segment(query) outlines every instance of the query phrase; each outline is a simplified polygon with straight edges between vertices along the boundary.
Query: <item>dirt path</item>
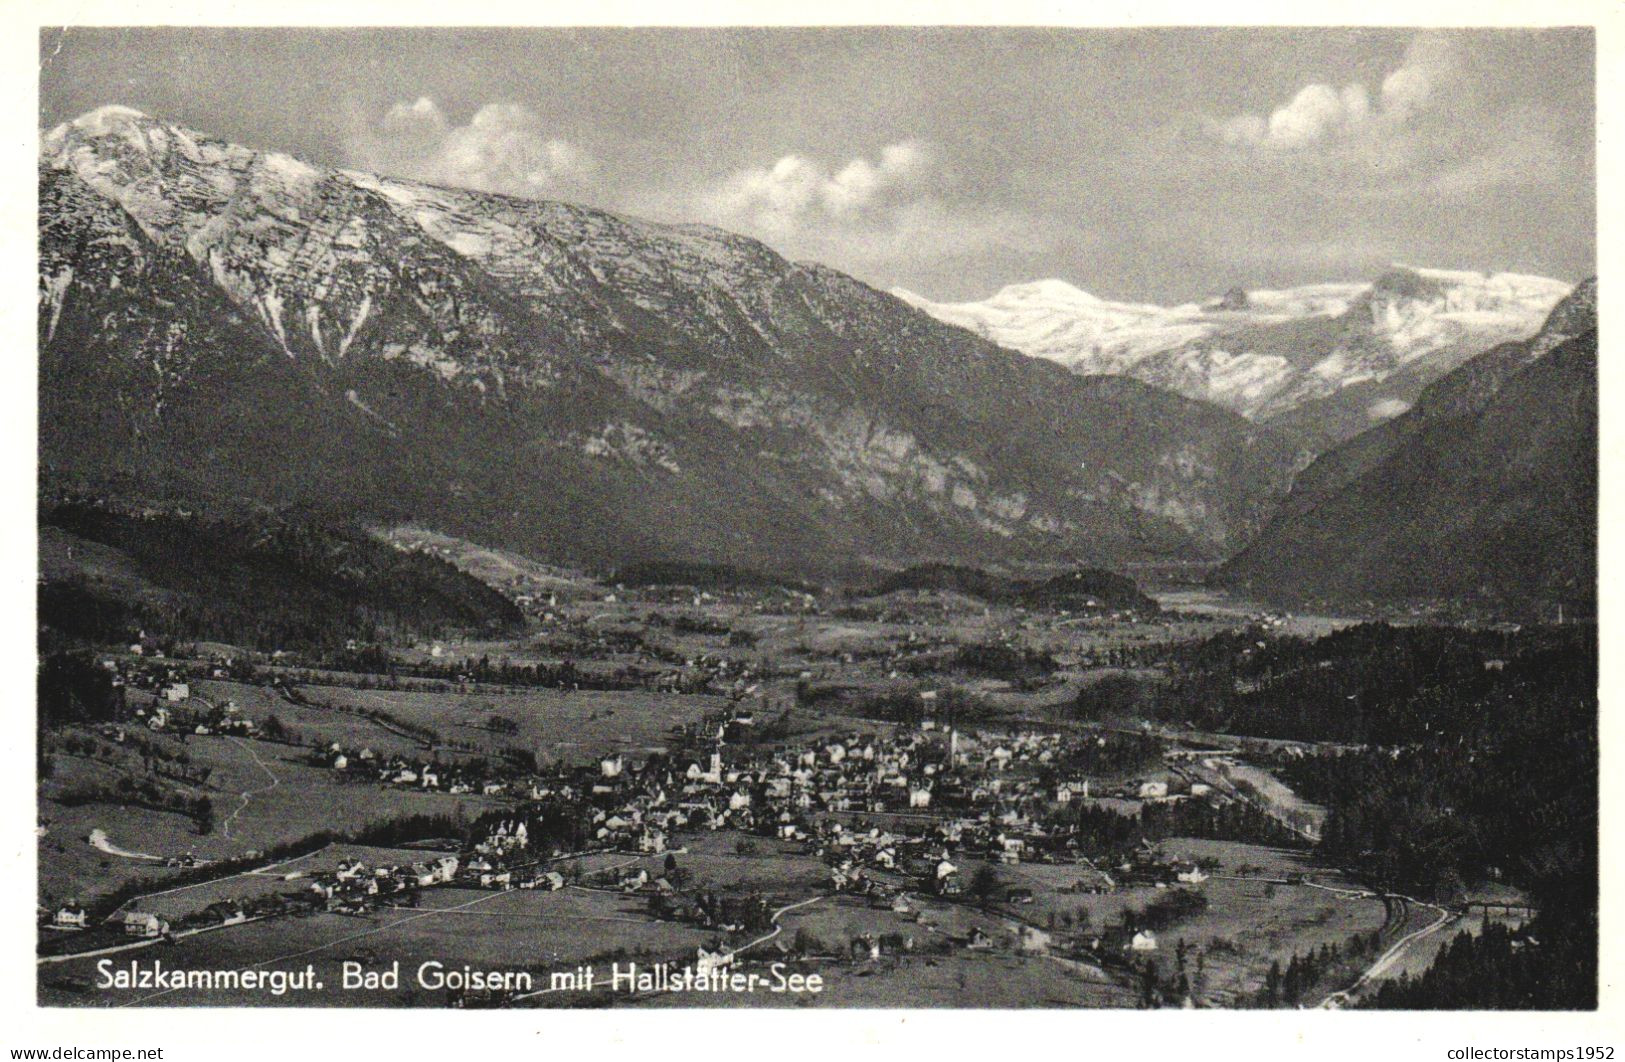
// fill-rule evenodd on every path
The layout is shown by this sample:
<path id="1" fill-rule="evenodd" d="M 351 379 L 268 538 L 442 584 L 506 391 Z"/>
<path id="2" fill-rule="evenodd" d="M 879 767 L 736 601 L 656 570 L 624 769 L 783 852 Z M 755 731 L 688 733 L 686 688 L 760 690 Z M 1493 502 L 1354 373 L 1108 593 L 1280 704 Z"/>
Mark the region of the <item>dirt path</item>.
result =
<path id="1" fill-rule="evenodd" d="M 782 932 L 783 928 L 778 919 L 785 913 L 817 902 L 825 898 L 822 894 L 807 899 L 783 906 L 777 909 L 769 916 L 774 927 L 772 931 L 736 949 L 730 954 L 730 958 L 775 938 Z"/>
<path id="2" fill-rule="evenodd" d="M 260 758 L 253 748 L 234 736 L 229 740 L 248 753 L 256 765 L 270 780 L 270 784 L 256 789 L 245 791 L 241 794 L 240 804 L 223 823 L 221 831 L 223 838 L 229 838 L 231 824 L 249 805 L 253 796 L 277 788 L 280 784 L 280 780 Z"/>
<path id="3" fill-rule="evenodd" d="M 1347 897 L 1366 899 L 1380 898 L 1380 894 L 1370 890 L 1342 888 L 1326 885 L 1307 879 L 1300 883 L 1305 887 L 1313 888 Z"/>
<path id="4" fill-rule="evenodd" d="M 41 966 L 119 953 L 153 946 L 161 942 L 163 938 L 154 938 L 92 950 L 58 955 L 37 957 L 37 965 Z"/>
<path id="5" fill-rule="evenodd" d="M 272 863 L 262 867 L 167 889 L 158 890 L 129 898 L 115 911 L 114 915 L 145 899 L 195 889 L 242 877 L 263 876 L 274 870 L 312 857 L 325 850 L 325 847 L 303 855 Z"/>
<path id="6" fill-rule="evenodd" d="M 90 845 L 105 853 L 126 858 L 156 861 L 161 861 L 163 857 L 147 853 L 129 851 L 118 847 L 112 844 L 108 835 L 105 831 L 99 828 L 94 828 L 90 833 L 87 839 Z"/>
<path id="7" fill-rule="evenodd" d="M 258 916 L 229 924 L 217 924 L 200 927 L 171 934 L 167 937 L 146 938 L 128 943 L 94 950 L 62 955 L 39 957 L 36 965 L 45 965 L 130 951 L 181 940 L 207 933 L 264 920 L 265 916 Z"/>
<path id="8" fill-rule="evenodd" d="M 1037 922 L 1015 913 L 980 907 L 981 912 L 1002 922 L 1009 928 L 1013 929 L 1019 943 L 1023 929 L 1030 929 L 1042 934 L 1045 941 L 1043 949 L 1031 954 L 1052 961 L 1073 972 L 1087 976 L 1089 980 L 1109 984 L 1115 983 L 1111 973 L 1096 963 L 1053 954 L 1048 949 L 1048 941 L 1054 937 L 1052 931 L 1043 928 Z M 967 903 L 961 906 L 972 907 Z"/>

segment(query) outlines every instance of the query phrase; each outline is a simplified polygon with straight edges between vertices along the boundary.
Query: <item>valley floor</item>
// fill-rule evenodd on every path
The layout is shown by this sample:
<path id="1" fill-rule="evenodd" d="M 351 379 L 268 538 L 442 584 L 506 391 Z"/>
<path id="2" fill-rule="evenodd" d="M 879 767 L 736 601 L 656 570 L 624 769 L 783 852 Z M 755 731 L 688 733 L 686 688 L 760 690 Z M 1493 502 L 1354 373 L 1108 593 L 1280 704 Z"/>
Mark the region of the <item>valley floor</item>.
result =
<path id="1" fill-rule="evenodd" d="M 1078 695 L 1106 676 L 1146 674 L 1165 646 L 1192 643 L 1261 617 L 1175 594 L 1162 614 L 1029 612 L 946 593 L 902 593 L 832 605 L 785 592 L 625 591 L 548 573 L 522 638 L 425 641 L 391 648 L 388 669 L 359 670 L 345 654 L 265 656 L 229 646 L 175 647 L 162 659 L 108 647 L 94 661 L 123 682 L 119 718 L 42 730 L 39 1002 L 53 1006 L 393 1006 L 1242 1007 L 1277 1005 L 1280 970 L 1314 961 L 1291 998 L 1302 1005 L 1350 1005 L 1384 980 L 1425 970 L 1443 943 L 1478 923 L 1461 908 L 1400 898 L 1312 858 L 1327 812 L 1293 793 L 1256 754 L 1315 751 L 1311 742 L 1260 742 L 1134 717 L 1082 718 Z M 632 969 L 721 971 L 732 989 L 676 992 L 613 977 Z M 1312 617 L 1287 620 L 1288 633 L 1324 633 L 1342 622 Z M 492 974 L 496 988 L 448 984 L 445 971 Z M 82 909 L 87 927 L 50 925 Z M 285 992 L 255 983 L 281 971 Z M 570 661 L 571 680 L 545 670 Z"/>

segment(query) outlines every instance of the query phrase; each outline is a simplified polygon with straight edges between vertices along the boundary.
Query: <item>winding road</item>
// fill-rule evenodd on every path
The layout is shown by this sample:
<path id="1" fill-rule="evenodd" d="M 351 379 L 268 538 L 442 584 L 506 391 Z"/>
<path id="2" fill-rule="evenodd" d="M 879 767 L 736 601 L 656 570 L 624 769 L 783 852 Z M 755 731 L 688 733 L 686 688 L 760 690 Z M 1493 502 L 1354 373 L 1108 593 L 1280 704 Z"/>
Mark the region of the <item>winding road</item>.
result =
<path id="1" fill-rule="evenodd" d="M 1357 993 L 1371 981 L 1383 977 L 1409 946 L 1439 931 L 1455 918 L 1455 914 L 1446 908 L 1410 897 L 1395 894 L 1391 898 L 1431 909 L 1439 916 L 1430 924 L 1403 936 L 1391 946 L 1347 988 L 1330 994 L 1318 1005 L 1322 1009 L 1337 1009 L 1352 1001 Z M 1331 889 L 1324 886 L 1315 886 L 1330 891 L 1353 894 L 1350 890 Z"/>

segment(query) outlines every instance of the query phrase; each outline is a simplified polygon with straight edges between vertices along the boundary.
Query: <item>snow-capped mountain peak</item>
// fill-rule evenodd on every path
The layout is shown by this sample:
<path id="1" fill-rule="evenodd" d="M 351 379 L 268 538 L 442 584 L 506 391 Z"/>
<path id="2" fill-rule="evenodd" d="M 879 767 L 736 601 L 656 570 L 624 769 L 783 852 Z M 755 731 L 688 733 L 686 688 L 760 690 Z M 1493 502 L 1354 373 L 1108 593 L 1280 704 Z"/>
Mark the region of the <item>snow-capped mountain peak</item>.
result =
<path id="1" fill-rule="evenodd" d="M 858 557 L 1214 557 L 1254 530 L 1288 477 L 1295 454 L 1277 438 L 1229 412 L 1124 380 L 1085 379 L 992 345 L 822 265 L 791 262 L 756 240 L 701 225 L 660 225 L 564 203 L 495 195 L 307 164 L 114 107 L 62 124 L 45 138 L 40 161 L 40 344 L 44 463 L 80 475 L 111 469 L 204 493 L 388 515 L 427 514 L 525 548 L 569 542 L 596 562 L 654 555 L 832 568 Z M 1047 283 L 1030 292 L 1079 308 L 1099 300 Z"/>
<path id="2" fill-rule="evenodd" d="M 936 303 L 906 290 L 893 293 L 940 319 L 970 329 L 999 344 L 1061 364 L 1080 374 L 1126 375 L 1197 398 L 1217 402 L 1255 419 L 1313 425 L 1305 443 L 1316 450 L 1406 409 L 1424 386 L 1490 345 L 1531 335 L 1570 286 L 1558 280 L 1513 273 L 1482 273 L 1396 265 L 1371 283 L 1332 282 L 1275 290 L 1234 288 L 1220 297 L 1168 307 L 1101 299 L 1059 279 L 1011 285 L 980 302 Z"/>
<path id="3" fill-rule="evenodd" d="M 70 129 L 81 131 L 90 136 L 103 136 L 123 131 L 133 124 L 153 120 L 143 112 L 125 105 L 109 104 L 92 110 L 56 127 L 46 137 L 47 143 L 64 138 Z"/>
<path id="4" fill-rule="evenodd" d="M 991 301 L 1012 304 L 1035 302 L 1069 304 L 1092 307 L 1104 305 L 1103 300 L 1061 279 L 1050 278 L 1031 282 L 1009 285 L 1001 289 Z"/>

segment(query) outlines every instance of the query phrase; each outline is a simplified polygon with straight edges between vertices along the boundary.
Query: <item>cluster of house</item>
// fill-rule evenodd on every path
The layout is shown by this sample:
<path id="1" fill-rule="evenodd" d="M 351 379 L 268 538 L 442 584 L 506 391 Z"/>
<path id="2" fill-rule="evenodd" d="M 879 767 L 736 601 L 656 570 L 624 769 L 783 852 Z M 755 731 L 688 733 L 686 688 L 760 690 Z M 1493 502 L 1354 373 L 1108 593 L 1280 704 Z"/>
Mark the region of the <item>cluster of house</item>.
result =
<path id="1" fill-rule="evenodd" d="M 767 900 L 760 892 L 722 893 L 711 889 L 688 894 L 675 888 L 661 878 L 644 887 L 650 895 L 650 909 L 657 917 L 690 923 L 706 928 L 728 932 L 761 930 L 771 926 L 771 910 Z"/>
<path id="2" fill-rule="evenodd" d="M 358 858 L 342 862 L 333 870 L 310 875 L 310 890 L 319 896 L 327 910 L 355 914 L 396 897 L 439 885 L 496 890 L 529 889 L 552 891 L 564 888 L 567 879 L 559 872 L 548 868 L 548 861 L 532 850 L 527 826 L 522 817 L 498 821 L 483 837 L 459 855 L 445 854 L 413 863 L 368 866 Z"/>
<path id="3" fill-rule="evenodd" d="M 207 925 L 235 925 L 268 913 L 271 906 L 281 911 L 282 899 L 277 897 L 262 897 L 256 907 L 238 901 L 220 901 L 187 916 L 183 924 L 188 927 Z M 120 911 L 109 919 L 109 925 L 125 937 L 141 939 L 155 939 L 168 936 L 173 928 L 169 920 L 155 913 L 136 911 Z M 71 900 L 55 911 L 48 924 L 57 930 L 85 930 L 91 927 L 90 912 L 76 901 Z"/>
<path id="4" fill-rule="evenodd" d="M 132 713 L 135 720 L 154 732 L 187 733 L 202 736 L 215 734 L 250 737 L 258 733 L 257 725 L 243 714 L 233 702 L 217 705 L 198 700 L 191 700 L 187 683 L 177 683 L 163 690 L 163 699 L 148 707 L 137 706 Z"/>
<path id="5" fill-rule="evenodd" d="M 120 696 L 123 706 L 119 717 L 157 732 L 253 736 L 257 731 L 256 723 L 244 716 L 235 702 L 213 703 L 195 694 L 185 668 L 179 664 L 165 662 L 159 659 L 128 663 L 112 657 L 101 658 L 100 666 L 111 673 L 111 684 Z M 217 668 L 223 678 L 226 672 Z"/>
<path id="6" fill-rule="evenodd" d="M 516 772 L 488 764 L 482 765 L 432 762 L 395 755 L 382 757 L 368 746 L 356 750 L 334 742 L 312 754 L 317 762 L 334 770 L 365 777 L 393 787 L 443 792 L 451 795 L 478 794 L 489 796 L 506 796 L 518 786 Z M 525 789 L 518 787 L 517 795 L 525 796 Z"/>
<path id="7" fill-rule="evenodd" d="M 607 755 L 589 767 L 561 768 L 512 794 L 563 808 L 579 818 L 581 840 L 593 849 L 659 854 L 675 831 L 730 829 L 804 843 L 829 865 L 829 886 L 839 891 L 886 892 L 873 875 L 911 880 L 917 889 L 939 895 L 956 895 L 968 889 L 956 861 L 1083 863 L 1079 830 L 1053 814 L 1056 807 L 1090 797 L 1090 781 L 1072 774 L 1069 742 L 1108 742 L 1102 734 L 1073 737 L 1044 732 L 966 735 L 929 723 L 885 737 L 861 733 L 828 736 L 801 745 L 729 743 L 724 738 L 752 725 L 750 715 L 733 712 L 710 718 L 689 733 L 685 752 L 634 763 L 621 754 Z M 1194 885 L 1206 879 L 1199 867 L 1163 860 L 1148 851 L 1132 851 L 1117 862 L 1123 882 Z M 495 872 L 534 857 L 527 844 L 500 843 L 488 854 Z M 1132 783 L 1131 794 L 1146 800 L 1170 799 L 1166 781 Z M 1099 870 L 1087 888 L 1113 887 L 1118 880 Z M 857 825 L 867 815 L 885 815 L 888 827 Z M 618 886 L 666 891 L 646 878 Z"/>
<path id="8" fill-rule="evenodd" d="M 440 884 L 449 884 L 457 880 L 461 862 L 457 855 L 444 855 L 412 863 L 369 866 L 359 858 L 343 860 L 332 870 L 309 875 L 308 890 L 326 910 L 341 913 L 360 913 L 422 888 Z M 292 881 L 306 875 L 293 871 L 284 879 Z"/>
<path id="9" fill-rule="evenodd" d="M 828 887 L 906 910 L 909 890 L 940 896 L 960 895 L 980 887 L 959 869 L 966 862 L 1089 864 L 1091 877 L 1077 888 L 1090 891 L 1126 884 L 1198 885 L 1206 878 L 1201 868 L 1160 859 L 1147 850 L 1090 862 L 1077 826 L 1055 810 L 1095 795 L 1080 769 L 1079 747 L 1091 743 L 1097 752 L 1115 738 L 1103 733 L 969 732 L 927 721 L 885 735 L 861 732 L 832 734 L 793 744 L 751 741 L 755 717 L 734 707 L 678 733 L 675 752 L 635 761 L 617 752 L 588 764 L 504 777 L 477 777 L 469 767 L 439 765 L 332 745 L 317 754 L 332 769 L 359 772 L 393 786 L 505 797 L 516 806 L 510 818 L 494 820 L 466 851 L 411 863 L 370 867 L 353 860 L 307 878 L 305 902 L 334 911 L 360 911 L 433 885 L 504 889 L 562 889 L 566 879 L 547 862 L 561 853 L 560 817 L 570 822 L 570 850 L 664 853 L 675 831 L 729 829 L 803 843 L 828 866 Z M 614 887 L 660 896 L 668 915 L 714 926 L 751 925 L 761 913 L 744 898 L 690 896 L 671 881 L 640 868 L 610 882 Z M 1167 782 L 1151 780 L 1113 788 L 1147 801 L 1171 798 Z M 56 914 L 56 924 L 72 926 L 82 910 L 71 904 Z M 996 898 L 1018 904 L 1032 895 L 1017 885 Z M 547 838 L 535 834 L 541 807 L 554 818 Z M 210 727 L 238 717 L 227 708 L 211 708 Z M 141 933 L 166 931 L 143 922 Z"/>
<path id="10" fill-rule="evenodd" d="M 369 865 L 360 858 L 343 859 L 331 868 L 313 872 L 294 870 L 281 876 L 288 890 L 244 899 L 219 901 L 186 917 L 177 927 L 155 913 L 123 911 L 113 918 L 127 937 L 160 938 L 176 928 L 237 924 L 255 918 L 301 911 L 326 911 L 344 914 L 361 914 L 383 905 L 413 904 L 418 890 L 439 885 L 500 890 L 517 889 L 559 890 L 565 886 L 564 876 L 525 856 L 527 840 L 525 823 L 517 820 L 500 823 L 488 836 L 464 854 L 439 854 L 416 862 Z M 47 924 L 58 930 L 90 929 L 90 914 L 84 906 L 72 899 L 55 911 Z"/>
<path id="11" fill-rule="evenodd" d="M 153 725 L 155 720 L 149 720 L 149 726 L 154 730 L 165 729 L 172 726 L 185 728 L 191 733 L 201 736 L 216 734 L 246 737 L 256 736 L 258 730 L 257 723 L 243 715 L 239 707 L 230 700 L 217 704 L 199 700 L 190 700 L 190 691 L 180 683 L 184 692 L 181 703 L 188 704 L 189 708 L 177 717 L 168 718 L 162 725 Z"/>

